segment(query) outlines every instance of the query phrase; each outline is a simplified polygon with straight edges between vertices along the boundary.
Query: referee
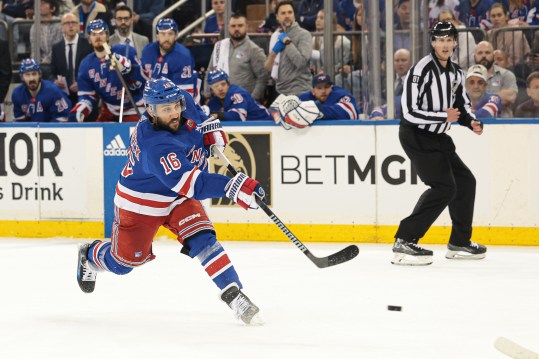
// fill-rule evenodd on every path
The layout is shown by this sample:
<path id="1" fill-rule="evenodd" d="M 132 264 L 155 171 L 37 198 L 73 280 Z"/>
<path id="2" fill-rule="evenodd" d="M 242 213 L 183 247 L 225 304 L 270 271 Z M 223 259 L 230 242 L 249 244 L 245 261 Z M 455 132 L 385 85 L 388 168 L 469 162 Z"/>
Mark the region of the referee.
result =
<path id="1" fill-rule="evenodd" d="M 402 146 L 422 181 L 430 188 L 422 194 L 411 214 L 400 222 L 393 248 L 394 256 L 392 263 L 398 265 L 427 265 L 432 263 L 432 251 L 422 248 L 417 244 L 447 205 L 453 225 L 446 256 L 449 259 L 483 259 L 486 254 L 486 247 L 471 241 L 473 212 L 475 199 L 476 180 L 471 172 L 456 153 L 453 141 L 446 133 L 454 122 L 469 128 L 477 135 L 482 135 L 483 125 L 472 113 L 470 102 L 465 92 L 465 78 L 461 68 L 450 60 L 457 43 L 458 32 L 450 22 L 439 22 L 431 29 L 431 38 L 432 52 L 421 60 L 408 71 L 401 101 L 402 108 L 399 138 Z"/>

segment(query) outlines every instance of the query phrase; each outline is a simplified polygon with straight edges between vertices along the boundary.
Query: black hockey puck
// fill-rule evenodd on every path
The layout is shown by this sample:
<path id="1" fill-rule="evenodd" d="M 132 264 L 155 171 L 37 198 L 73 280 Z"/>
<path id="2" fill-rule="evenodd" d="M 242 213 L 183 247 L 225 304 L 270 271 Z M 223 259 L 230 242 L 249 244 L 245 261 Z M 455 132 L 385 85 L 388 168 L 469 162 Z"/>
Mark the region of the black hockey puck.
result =
<path id="1" fill-rule="evenodd" d="M 400 306 L 396 306 L 388 305 L 387 308 L 390 311 L 401 311 L 402 309 L 402 307 Z"/>

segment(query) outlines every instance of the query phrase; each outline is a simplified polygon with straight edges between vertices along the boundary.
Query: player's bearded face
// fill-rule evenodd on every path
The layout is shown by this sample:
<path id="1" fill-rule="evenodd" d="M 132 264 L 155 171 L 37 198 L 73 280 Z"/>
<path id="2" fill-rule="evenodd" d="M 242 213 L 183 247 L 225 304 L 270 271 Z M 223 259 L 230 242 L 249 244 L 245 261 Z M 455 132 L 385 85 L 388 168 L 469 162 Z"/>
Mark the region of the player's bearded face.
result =
<path id="1" fill-rule="evenodd" d="M 104 49 L 103 44 L 107 42 L 108 38 L 106 31 L 102 31 L 98 32 L 92 31 L 89 37 L 89 41 L 92 46 L 95 50 L 100 52 L 104 51 Z"/>
<path id="2" fill-rule="evenodd" d="M 23 74 L 23 80 L 30 91 L 34 91 L 37 90 L 40 84 L 41 76 L 39 72 L 35 71 L 31 71 Z"/>
<path id="3" fill-rule="evenodd" d="M 172 30 L 165 30 L 167 31 L 162 31 L 158 32 L 157 37 L 157 41 L 158 39 L 159 46 L 163 51 L 168 52 L 171 50 L 175 43 L 176 37 L 176 33 Z"/>
<path id="4" fill-rule="evenodd" d="M 182 106 L 180 101 L 168 104 L 160 104 L 155 106 L 155 114 L 151 114 L 154 119 L 156 125 L 160 128 L 174 133 L 178 131 L 181 125 L 181 111 Z"/>
<path id="5" fill-rule="evenodd" d="M 322 84 L 318 84 L 320 85 L 314 86 L 312 91 L 315 98 L 322 103 L 325 102 L 331 93 L 332 89 L 332 85 Z"/>

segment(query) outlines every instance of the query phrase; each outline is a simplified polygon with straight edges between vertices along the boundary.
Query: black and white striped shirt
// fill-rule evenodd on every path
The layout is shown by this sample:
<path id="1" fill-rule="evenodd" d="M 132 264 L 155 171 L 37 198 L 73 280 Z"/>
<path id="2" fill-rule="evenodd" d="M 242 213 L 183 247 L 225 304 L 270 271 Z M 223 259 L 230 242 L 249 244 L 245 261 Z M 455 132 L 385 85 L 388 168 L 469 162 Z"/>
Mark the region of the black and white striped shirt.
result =
<path id="1" fill-rule="evenodd" d="M 401 100 L 402 109 L 401 114 L 401 123 L 414 126 L 438 134 L 447 132 L 451 128 L 451 123 L 447 122 L 447 108 L 458 108 L 461 113 L 458 122 L 462 125 L 471 128 L 471 120 L 475 120 L 475 116 L 472 112 L 470 101 L 465 90 L 465 78 L 462 69 L 449 60 L 447 68 L 442 67 L 437 59 L 431 53 L 420 60 L 415 66 L 411 67 L 407 74 Z"/>

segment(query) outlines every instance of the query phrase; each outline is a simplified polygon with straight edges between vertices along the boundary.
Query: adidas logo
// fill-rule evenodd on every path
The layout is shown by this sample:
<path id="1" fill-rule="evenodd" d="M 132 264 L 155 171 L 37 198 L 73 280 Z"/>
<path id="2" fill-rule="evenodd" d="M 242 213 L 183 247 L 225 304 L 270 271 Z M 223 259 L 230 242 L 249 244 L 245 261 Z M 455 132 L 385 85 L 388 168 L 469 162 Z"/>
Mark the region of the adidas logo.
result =
<path id="1" fill-rule="evenodd" d="M 117 134 L 114 138 L 106 147 L 104 151 L 104 156 L 127 156 L 127 148 L 119 134 Z"/>

